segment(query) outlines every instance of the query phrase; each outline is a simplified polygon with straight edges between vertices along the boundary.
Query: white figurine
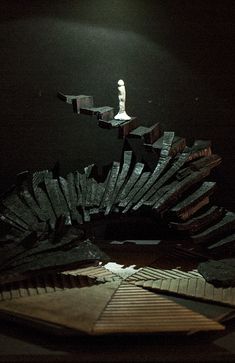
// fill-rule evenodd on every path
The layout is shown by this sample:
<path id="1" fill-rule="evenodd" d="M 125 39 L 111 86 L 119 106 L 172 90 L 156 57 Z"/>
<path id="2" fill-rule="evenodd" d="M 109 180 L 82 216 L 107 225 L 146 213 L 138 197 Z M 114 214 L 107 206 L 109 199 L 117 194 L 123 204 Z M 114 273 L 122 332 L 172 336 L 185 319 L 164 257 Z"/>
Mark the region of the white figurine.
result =
<path id="1" fill-rule="evenodd" d="M 114 117 L 116 120 L 129 120 L 132 118 L 128 116 L 125 110 L 126 92 L 124 82 L 123 80 L 119 80 L 118 83 L 118 92 L 119 106 L 119 110 L 118 114 Z"/>

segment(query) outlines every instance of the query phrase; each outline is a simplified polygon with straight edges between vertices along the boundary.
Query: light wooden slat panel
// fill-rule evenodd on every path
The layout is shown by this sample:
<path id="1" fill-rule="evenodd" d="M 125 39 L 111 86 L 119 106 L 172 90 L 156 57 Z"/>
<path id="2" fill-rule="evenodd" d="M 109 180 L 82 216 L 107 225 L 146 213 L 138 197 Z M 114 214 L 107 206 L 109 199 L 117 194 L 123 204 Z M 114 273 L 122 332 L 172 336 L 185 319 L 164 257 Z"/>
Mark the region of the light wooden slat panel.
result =
<path id="1" fill-rule="evenodd" d="M 131 287 L 124 281 L 117 290 L 96 323 L 93 329 L 93 334 L 123 333 L 127 332 L 131 333 L 150 332 L 166 332 L 204 330 L 220 330 L 225 329 L 220 324 L 174 302 L 164 297 L 140 288 L 136 286 Z M 130 295 L 130 291 L 135 292 Z"/>
<path id="2" fill-rule="evenodd" d="M 177 294 L 185 296 L 192 298 L 203 299 L 201 300 L 211 301 L 224 304 L 235 307 L 235 287 L 221 288 L 223 287 L 218 288 L 206 282 L 206 280 L 202 278 L 192 277 L 189 274 L 189 278 L 185 278 L 156 280 L 146 280 L 132 282 L 137 286 L 152 290 L 164 292 Z"/>
<path id="3" fill-rule="evenodd" d="M 175 269 L 170 270 L 156 269 L 158 268 L 149 267 L 145 267 L 140 270 L 128 278 L 127 281 L 141 280 L 148 279 L 157 279 L 178 278 L 182 278 L 191 276 L 194 277 L 201 277 L 201 275 L 196 271 L 198 270 L 194 270 L 187 272 Z"/>
<path id="4" fill-rule="evenodd" d="M 89 266 L 91 267 L 82 268 L 74 270 L 71 270 L 63 272 L 63 274 L 78 275 L 82 275 L 92 277 L 98 277 L 109 278 L 113 278 L 115 275 L 110 271 L 105 268 L 106 267 L 100 266 Z"/>

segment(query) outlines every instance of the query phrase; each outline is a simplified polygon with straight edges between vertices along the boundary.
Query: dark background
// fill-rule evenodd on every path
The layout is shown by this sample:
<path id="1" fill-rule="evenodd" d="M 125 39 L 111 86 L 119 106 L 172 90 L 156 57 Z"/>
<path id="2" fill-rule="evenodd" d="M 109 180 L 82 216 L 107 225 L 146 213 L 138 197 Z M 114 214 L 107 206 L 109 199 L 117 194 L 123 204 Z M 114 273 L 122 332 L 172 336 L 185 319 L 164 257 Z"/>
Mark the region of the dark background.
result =
<path id="1" fill-rule="evenodd" d="M 122 141 L 117 139 L 117 130 L 104 130 L 97 127 L 95 118 L 77 116 L 68 105 L 56 98 L 57 90 L 69 94 L 90 94 L 94 96 L 96 105 L 109 105 L 117 108 L 117 79 L 124 78 L 127 90 L 127 112 L 132 116 L 138 116 L 144 126 L 160 121 L 163 129 L 176 131 L 179 136 L 185 136 L 190 144 L 194 139 L 212 139 L 213 151 L 223 156 L 223 163 L 213 176 L 219 184 L 218 203 L 234 210 L 235 173 L 234 136 L 234 66 L 233 51 L 235 36 L 233 17 L 234 1 L 124 0 L 30 1 L 0 1 L 0 42 L 1 46 L 0 65 L 0 118 L 1 122 L 0 145 L 1 149 L 0 192 L 6 190 L 15 180 L 16 172 L 51 168 L 56 161 L 60 161 L 62 175 L 91 163 L 105 164 L 120 157 Z"/>

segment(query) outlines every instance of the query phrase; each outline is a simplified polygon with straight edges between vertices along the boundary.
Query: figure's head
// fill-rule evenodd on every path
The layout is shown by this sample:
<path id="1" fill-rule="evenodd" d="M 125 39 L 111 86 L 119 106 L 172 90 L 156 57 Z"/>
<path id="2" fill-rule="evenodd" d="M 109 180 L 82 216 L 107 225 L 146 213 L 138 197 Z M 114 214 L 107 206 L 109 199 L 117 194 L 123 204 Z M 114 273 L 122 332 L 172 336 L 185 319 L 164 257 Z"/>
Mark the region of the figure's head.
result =
<path id="1" fill-rule="evenodd" d="M 124 82 L 121 78 L 118 82 L 118 86 L 124 86 Z"/>

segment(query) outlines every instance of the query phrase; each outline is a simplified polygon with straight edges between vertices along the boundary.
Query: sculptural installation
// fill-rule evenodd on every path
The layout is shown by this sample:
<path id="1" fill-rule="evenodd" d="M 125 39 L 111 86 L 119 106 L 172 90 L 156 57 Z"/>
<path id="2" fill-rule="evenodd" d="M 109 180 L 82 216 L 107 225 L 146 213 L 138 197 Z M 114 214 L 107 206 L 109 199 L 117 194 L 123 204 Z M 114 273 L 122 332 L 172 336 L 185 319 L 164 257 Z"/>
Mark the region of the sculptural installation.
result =
<path id="1" fill-rule="evenodd" d="M 37 171 L 33 173 L 26 171 L 17 175 L 16 185 L 0 198 L 0 226 L 3 231 L 0 236 L 0 312 L 5 312 L 10 316 L 18 313 L 25 318 L 54 323 L 62 328 L 66 327 L 90 334 L 124 333 L 189 332 L 203 330 L 223 330 L 221 314 L 213 320 L 171 300 L 163 295 L 177 295 L 182 298 L 229 305 L 228 315 L 235 306 L 235 257 L 235 213 L 213 204 L 212 196 L 216 189 L 216 182 L 206 180 L 212 170 L 221 163 L 221 157 L 212 151 L 210 140 L 195 140 L 194 145 L 188 146 L 186 139 L 177 135 L 172 131 L 164 131 L 158 122 L 149 127 L 137 124 L 137 118 L 128 116 L 125 110 L 126 92 L 123 80 L 118 80 L 119 113 L 114 117 L 114 108 L 109 106 L 95 107 L 93 96 L 87 95 L 72 96 L 58 93 L 59 98 L 72 105 L 76 113 L 95 116 L 99 126 L 106 128 L 119 127 L 118 137 L 124 138 L 123 149 L 121 159 L 101 168 L 93 163 L 78 171 L 71 172 L 66 176 L 60 176 L 57 169 Z M 146 231 L 150 228 L 150 235 L 155 237 L 151 240 L 140 240 L 142 231 L 138 224 Z M 139 240 L 130 240 L 122 237 L 122 227 L 125 234 L 133 233 Z M 127 267 L 133 266 L 131 274 L 124 278 L 124 260 Z M 119 262 L 121 273 L 116 270 L 105 262 Z M 98 314 L 94 314 L 94 296 L 98 297 L 99 304 L 95 308 Z M 42 302 L 47 310 L 38 308 Z M 74 309 L 75 298 L 80 304 Z M 121 253 L 114 246 L 120 244 Z M 139 258 L 140 250 L 145 256 Z M 18 306 L 16 298 L 21 298 Z M 31 310 L 36 303 L 36 310 Z"/>

